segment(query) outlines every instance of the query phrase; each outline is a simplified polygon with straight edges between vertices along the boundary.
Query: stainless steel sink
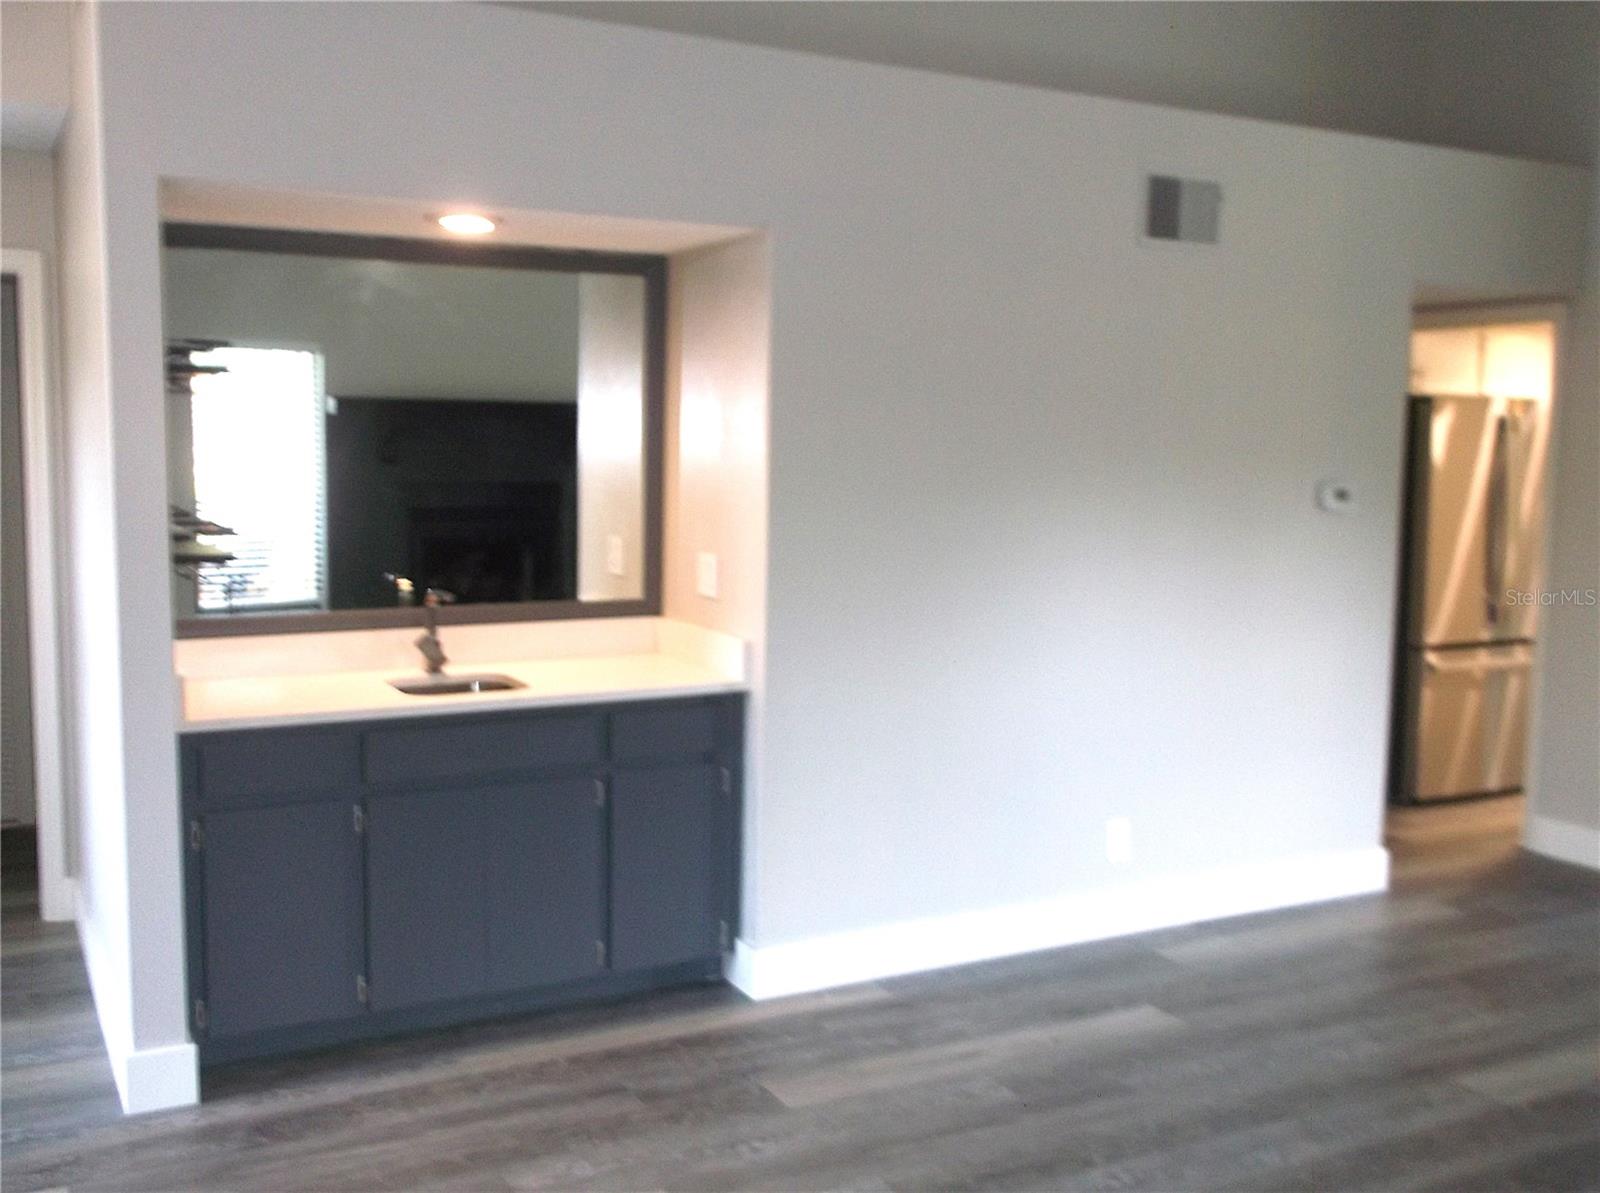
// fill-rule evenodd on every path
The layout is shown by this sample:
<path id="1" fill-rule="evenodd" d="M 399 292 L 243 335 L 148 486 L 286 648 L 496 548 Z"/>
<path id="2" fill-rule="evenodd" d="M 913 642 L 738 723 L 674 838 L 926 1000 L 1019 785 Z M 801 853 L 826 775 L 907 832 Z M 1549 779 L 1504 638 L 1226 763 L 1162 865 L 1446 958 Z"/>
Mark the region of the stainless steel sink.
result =
<path id="1" fill-rule="evenodd" d="M 444 676 L 430 676 L 389 681 L 392 686 L 402 693 L 421 696 L 491 692 L 519 689 L 525 686 L 522 682 L 508 676 L 495 674 Z"/>

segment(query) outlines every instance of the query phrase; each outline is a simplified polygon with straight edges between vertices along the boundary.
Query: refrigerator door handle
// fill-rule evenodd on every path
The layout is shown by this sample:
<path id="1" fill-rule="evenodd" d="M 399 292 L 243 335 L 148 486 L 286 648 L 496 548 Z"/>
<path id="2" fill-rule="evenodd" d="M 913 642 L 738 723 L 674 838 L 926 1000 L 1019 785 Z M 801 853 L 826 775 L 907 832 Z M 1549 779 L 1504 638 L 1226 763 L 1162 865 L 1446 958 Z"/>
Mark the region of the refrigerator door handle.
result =
<path id="1" fill-rule="evenodd" d="M 1493 647 L 1494 657 L 1484 657 L 1483 651 L 1431 652 L 1424 655 L 1423 666 L 1427 674 L 1434 675 L 1467 673 L 1480 675 L 1528 669 L 1532 666 L 1531 654 L 1525 649 Z"/>
<path id="2" fill-rule="evenodd" d="M 1487 500 L 1485 504 L 1485 538 L 1484 549 L 1485 571 L 1485 611 L 1488 624 L 1493 627 L 1501 621 L 1501 602 L 1505 568 L 1507 500 L 1507 419 L 1503 413 L 1496 417 Z"/>

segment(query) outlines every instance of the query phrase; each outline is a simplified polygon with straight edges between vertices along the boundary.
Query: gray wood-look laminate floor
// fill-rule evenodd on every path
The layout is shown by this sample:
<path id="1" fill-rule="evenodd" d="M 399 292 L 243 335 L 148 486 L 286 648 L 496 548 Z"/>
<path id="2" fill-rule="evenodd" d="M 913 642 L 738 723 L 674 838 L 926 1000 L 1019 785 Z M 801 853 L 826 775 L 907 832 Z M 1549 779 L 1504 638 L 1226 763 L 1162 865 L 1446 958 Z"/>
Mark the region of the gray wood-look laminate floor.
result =
<path id="1" fill-rule="evenodd" d="M 596 1009 L 548 1014 L 208 1073 L 202 1107 L 129 1119 L 120 1117 L 71 928 L 39 924 L 25 867 L 11 866 L 3 897 L 3 1189 L 690 1189 L 1555 1190 L 1600 1189 L 1600 877 L 1518 852 L 1511 804 L 1405 812 L 1391 823 L 1397 875 L 1391 894 L 1221 922 L 755 1005 L 720 987 L 688 990 Z"/>

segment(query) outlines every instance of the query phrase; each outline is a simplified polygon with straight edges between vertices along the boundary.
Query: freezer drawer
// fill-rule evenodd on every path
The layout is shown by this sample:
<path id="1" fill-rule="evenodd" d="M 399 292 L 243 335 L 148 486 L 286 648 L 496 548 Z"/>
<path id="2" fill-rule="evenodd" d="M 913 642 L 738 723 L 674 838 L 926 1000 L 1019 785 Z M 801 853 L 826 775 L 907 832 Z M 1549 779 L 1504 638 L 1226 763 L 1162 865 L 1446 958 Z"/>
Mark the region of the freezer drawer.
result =
<path id="1" fill-rule="evenodd" d="M 1524 644 L 1445 650 L 1425 650 L 1411 654 L 1413 707 L 1409 723 L 1412 732 L 1410 797 L 1424 801 L 1520 789 L 1523 783 L 1532 647 Z"/>

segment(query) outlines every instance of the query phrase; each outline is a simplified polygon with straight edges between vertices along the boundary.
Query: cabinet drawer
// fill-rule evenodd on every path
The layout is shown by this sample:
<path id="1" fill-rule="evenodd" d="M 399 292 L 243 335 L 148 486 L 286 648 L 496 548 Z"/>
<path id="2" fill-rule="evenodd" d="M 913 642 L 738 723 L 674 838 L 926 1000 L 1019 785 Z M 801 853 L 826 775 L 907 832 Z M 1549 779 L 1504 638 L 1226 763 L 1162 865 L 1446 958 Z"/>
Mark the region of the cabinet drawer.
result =
<path id="1" fill-rule="evenodd" d="M 364 766 L 366 781 L 377 784 L 397 783 L 592 766 L 603 758 L 602 719 L 596 713 L 566 716 L 557 715 L 454 724 L 432 724 L 366 732 L 364 739 Z"/>
<path id="2" fill-rule="evenodd" d="M 360 783 L 359 758 L 355 736 L 343 729 L 249 731 L 199 740 L 194 747 L 198 763 L 198 792 L 202 806 L 211 807 L 296 801 L 343 793 Z"/>
<path id="3" fill-rule="evenodd" d="M 703 757 L 716 751 L 723 738 L 722 728 L 726 715 L 725 705 L 715 701 L 690 701 L 679 703 L 667 703 L 654 707 L 630 709 L 613 714 L 611 721 L 611 752 L 614 760 L 623 761 Z"/>

